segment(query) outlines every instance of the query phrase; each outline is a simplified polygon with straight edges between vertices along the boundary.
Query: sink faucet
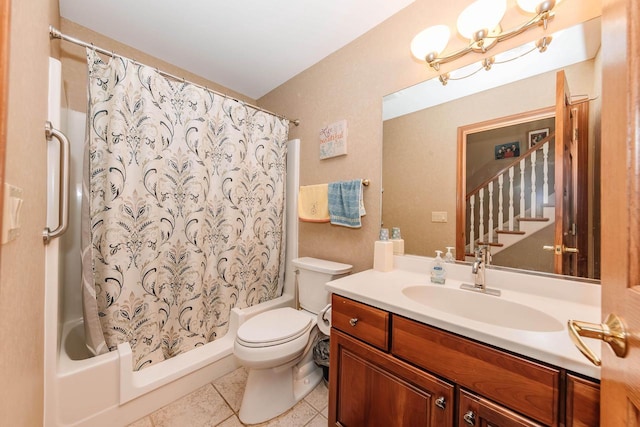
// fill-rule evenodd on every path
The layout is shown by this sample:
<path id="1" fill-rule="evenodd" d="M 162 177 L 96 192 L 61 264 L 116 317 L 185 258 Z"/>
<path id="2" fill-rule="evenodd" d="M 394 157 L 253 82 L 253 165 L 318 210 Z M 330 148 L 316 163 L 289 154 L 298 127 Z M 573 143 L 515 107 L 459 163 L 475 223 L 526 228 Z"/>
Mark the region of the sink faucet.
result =
<path id="1" fill-rule="evenodd" d="M 490 265 L 491 256 L 489 247 L 487 245 L 476 250 L 476 258 L 472 266 L 472 273 L 474 276 L 474 285 L 467 284 L 463 284 L 459 287 L 462 289 L 471 290 L 497 296 L 500 296 L 501 292 L 495 289 L 487 288 L 486 283 L 485 270 L 487 265 Z"/>
<path id="2" fill-rule="evenodd" d="M 476 259 L 472 266 L 472 272 L 474 275 L 474 285 L 477 290 L 484 292 L 486 288 L 485 277 L 486 253 L 487 253 L 485 247 L 476 251 Z"/>

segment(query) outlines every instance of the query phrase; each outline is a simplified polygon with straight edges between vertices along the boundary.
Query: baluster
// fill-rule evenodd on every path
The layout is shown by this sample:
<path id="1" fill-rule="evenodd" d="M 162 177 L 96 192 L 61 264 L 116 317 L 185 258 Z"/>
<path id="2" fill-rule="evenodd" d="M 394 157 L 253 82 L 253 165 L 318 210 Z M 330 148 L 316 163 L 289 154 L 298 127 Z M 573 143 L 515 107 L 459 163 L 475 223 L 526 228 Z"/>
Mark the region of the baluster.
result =
<path id="1" fill-rule="evenodd" d="M 488 185 L 488 193 L 489 197 L 488 204 L 488 237 L 487 242 L 493 242 L 494 223 L 493 218 L 493 180 Z"/>
<path id="2" fill-rule="evenodd" d="M 549 140 L 543 144 L 543 202 L 545 205 L 549 203 L 549 195 L 548 174 L 548 160 L 549 144 Z"/>
<path id="3" fill-rule="evenodd" d="M 479 234 L 478 239 L 480 239 L 480 241 L 484 242 L 484 188 L 482 188 L 479 192 L 479 219 L 478 223 L 479 227 Z"/>
<path id="4" fill-rule="evenodd" d="M 513 232 L 514 228 L 514 168 L 513 166 L 509 168 L 509 214 L 508 212 L 509 217 L 509 221 L 508 230 Z"/>
<path id="5" fill-rule="evenodd" d="M 525 217 L 525 180 L 524 176 L 526 164 L 523 158 L 520 162 L 520 206 L 519 217 Z"/>
<path id="6" fill-rule="evenodd" d="M 469 240 L 470 238 L 469 247 L 469 253 L 474 253 L 475 249 L 474 240 L 475 242 L 475 219 L 474 215 L 475 205 L 475 195 L 470 196 L 470 225 Z"/>
<path id="7" fill-rule="evenodd" d="M 537 213 L 536 186 L 536 169 L 535 171 L 536 163 L 536 150 L 531 153 L 531 206 L 531 210 L 530 214 L 532 218 L 537 217 Z"/>
<path id="8" fill-rule="evenodd" d="M 503 212 L 503 188 L 504 174 L 501 174 L 498 178 L 498 189 L 499 193 L 498 198 L 498 227 L 499 231 L 504 229 L 503 223 L 504 225 Z"/>

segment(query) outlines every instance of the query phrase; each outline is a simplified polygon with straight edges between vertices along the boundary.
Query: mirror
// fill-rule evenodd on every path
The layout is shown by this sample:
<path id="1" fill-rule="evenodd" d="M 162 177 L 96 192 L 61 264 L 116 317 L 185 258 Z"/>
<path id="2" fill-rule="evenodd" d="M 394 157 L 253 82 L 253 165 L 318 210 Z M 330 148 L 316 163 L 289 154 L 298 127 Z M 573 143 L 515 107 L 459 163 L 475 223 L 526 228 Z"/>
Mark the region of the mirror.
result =
<path id="1" fill-rule="evenodd" d="M 383 177 L 382 220 L 385 227 L 400 227 L 405 244 L 405 254 L 435 256 L 434 251 L 456 246 L 457 201 L 456 194 L 460 190 L 457 169 L 482 156 L 474 155 L 461 159 L 456 143 L 463 129 L 517 115 L 553 107 L 555 103 L 556 70 L 564 69 L 576 100 L 586 96 L 590 99 L 589 128 L 592 139 L 589 144 L 589 167 L 597 173 L 599 154 L 599 114 L 601 78 L 600 61 L 600 19 L 597 18 L 553 35 L 554 39 L 546 52 L 540 53 L 526 45 L 496 56 L 496 63 L 490 71 L 481 70 L 467 78 L 455 79 L 472 73 L 478 65 L 469 66 L 451 73 L 448 84 L 444 87 L 437 78 L 386 96 L 383 100 Z M 591 215 L 595 220 L 588 224 L 592 244 L 591 251 L 596 256 L 586 277 L 597 278 L 599 273 L 598 254 L 599 226 L 596 215 Z M 494 264 L 522 269 L 549 272 L 546 268 L 538 267 L 529 263 L 513 261 L 513 257 L 497 256 Z M 585 185 L 595 201 L 589 205 L 590 209 L 598 208 L 599 180 L 593 179 Z M 528 148 L 528 129 L 518 140 L 523 154 Z M 494 147 L 500 145 L 497 141 L 490 150 L 494 157 Z M 456 254 L 458 260 L 466 259 L 463 254 Z M 509 262 L 499 260 L 511 257 Z M 464 159 L 466 164 L 458 165 Z"/>

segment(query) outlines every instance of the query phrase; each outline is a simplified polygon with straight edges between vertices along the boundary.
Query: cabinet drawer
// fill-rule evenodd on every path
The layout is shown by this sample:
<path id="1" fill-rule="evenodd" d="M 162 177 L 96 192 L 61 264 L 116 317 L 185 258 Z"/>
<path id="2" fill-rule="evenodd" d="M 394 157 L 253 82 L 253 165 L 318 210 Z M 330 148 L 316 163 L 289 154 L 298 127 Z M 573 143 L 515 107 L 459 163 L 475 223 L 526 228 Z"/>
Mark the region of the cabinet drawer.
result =
<path id="1" fill-rule="evenodd" d="M 519 427 L 543 427 L 543 425 L 534 422 L 502 406 L 469 392 L 465 390 L 460 390 L 459 395 L 458 427 L 471 426 Z"/>
<path id="2" fill-rule="evenodd" d="M 385 311 L 339 296 L 334 294 L 332 297 L 332 312 L 331 314 L 332 326 L 348 334 L 384 351 L 388 351 L 389 345 L 389 313 Z"/>
<path id="3" fill-rule="evenodd" d="M 539 422 L 552 426 L 558 425 L 560 371 L 437 329 L 394 315 L 392 319 L 392 336 L 391 351 L 394 355 L 470 389 L 489 399 L 513 409 Z"/>

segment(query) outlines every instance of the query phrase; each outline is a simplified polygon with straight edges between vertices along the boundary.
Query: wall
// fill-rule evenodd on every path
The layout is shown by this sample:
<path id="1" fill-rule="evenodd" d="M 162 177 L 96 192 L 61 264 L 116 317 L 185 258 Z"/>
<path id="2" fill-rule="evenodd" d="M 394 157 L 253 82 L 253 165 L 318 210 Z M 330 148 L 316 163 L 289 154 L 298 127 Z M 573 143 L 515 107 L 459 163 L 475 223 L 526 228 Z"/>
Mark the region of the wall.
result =
<path id="1" fill-rule="evenodd" d="M 417 0 L 409 6 L 359 38 L 298 75 L 258 100 L 260 106 L 301 120 L 301 126 L 292 129 L 290 135 L 301 140 L 301 185 L 305 185 L 359 177 L 371 179 L 371 186 L 365 190 L 365 207 L 368 213 L 363 219 L 363 228 L 354 230 L 325 224 L 301 223 L 299 255 L 304 256 L 315 256 L 353 264 L 355 272 L 371 268 L 373 261 L 373 242 L 377 238 L 381 215 L 380 210 L 382 162 L 381 158 L 383 134 L 382 121 L 382 97 L 434 76 L 424 64 L 412 59 L 409 46 L 413 36 L 428 26 L 440 23 L 454 24 L 460 11 L 467 5 L 468 1 L 435 2 L 431 0 Z M 345 118 L 349 126 L 347 156 L 321 161 L 318 155 L 318 132 L 323 126 Z M 551 24 L 554 30 L 564 28 L 600 15 L 600 0 L 566 0 L 558 5 L 556 16 Z M 434 205 L 434 210 L 454 211 L 450 201 L 455 199 L 454 180 L 448 178 L 446 187 L 442 187 L 443 179 L 429 181 L 429 187 L 451 195 L 445 203 Z M 510 0 L 503 27 L 510 28 L 525 18 L 515 8 L 515 0 Z M 512 39 L 495 49 L 504 50 L 537 38 L 540 34 L 535 30 Z M 455 139 L 439 153 L 455 160 Z M 442 241 L 446 232 L 452 237 L 454 223 L 451 218 L 441 232 L 436 233 Z M 471 55 L 454 63 L 456 67 L 475 61 L 479 57 Z M 432 235 L 418 236 L 423 246 L 428 246 Z M 462 41 L 453 40 L 448 49 L 461 47 Z M 442 67 L 445 72 L 452 67 Z"/>
<path id="2" fill-rule="evenodd" d="M 24 201 L 21 234 L 17 239 L 2 246 L 2 261 L 0 269 L 0 377 L 3 385 L 0 389 L 0 419 L 8 426 L 37 426 L 42 424 L 43 410 L 43 354 L 44 250 L 42 231 L 45 224 L 45 194 L 46 150 L 44 127 L 47 116 L 48 56 L 57 54 L 55 48 L 51 53 L 47 26 L 58 23 L 58 0 L 14 0 L 11 4 L 8 118 L 5 171 L 5 182 L 21 187 L 24 192 Z"/>

